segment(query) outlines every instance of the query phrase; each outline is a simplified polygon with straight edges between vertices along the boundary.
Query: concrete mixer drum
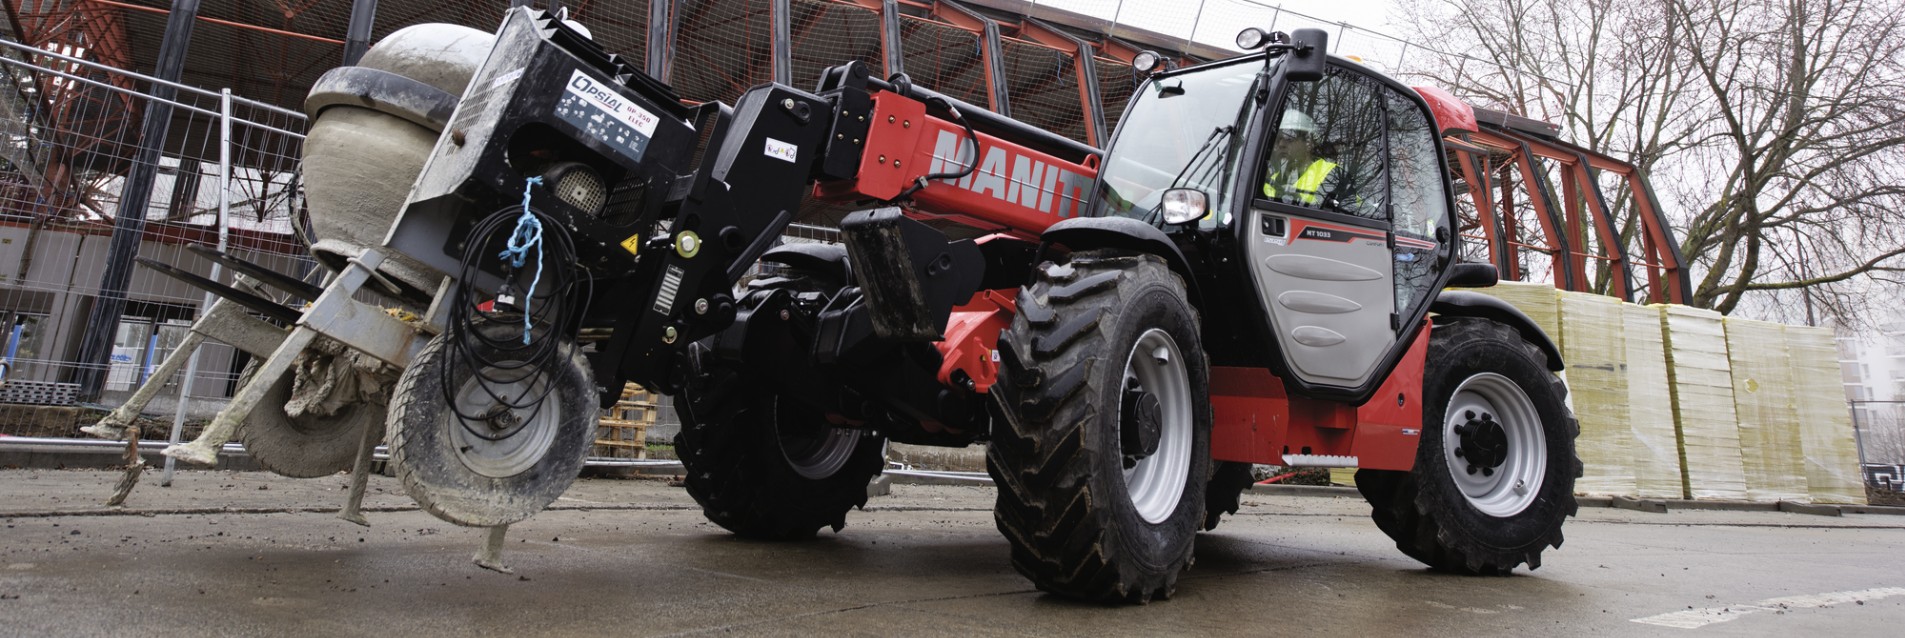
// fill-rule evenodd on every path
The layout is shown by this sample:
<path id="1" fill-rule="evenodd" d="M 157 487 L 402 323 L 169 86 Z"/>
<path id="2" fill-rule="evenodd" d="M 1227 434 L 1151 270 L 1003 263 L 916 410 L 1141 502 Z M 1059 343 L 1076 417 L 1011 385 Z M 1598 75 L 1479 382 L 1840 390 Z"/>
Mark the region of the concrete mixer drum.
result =
<path id="1" fill-rule="evenodd" d="M 473 74 L 481 67 L 494 42 L 493 34 L 457 25 L 432 23 L 402 28 L 375 44 L 355 66 L 335 68 L 316 81 L 304 107 L 313 122 L 307 133 L 303 159 L 314 257 L 332 270 L 382 242 Z M 427 301 L 444 274 L 402 255 L 393 255 L 381 268 L 397 287 L 397 296 L 410 301 Z"/>

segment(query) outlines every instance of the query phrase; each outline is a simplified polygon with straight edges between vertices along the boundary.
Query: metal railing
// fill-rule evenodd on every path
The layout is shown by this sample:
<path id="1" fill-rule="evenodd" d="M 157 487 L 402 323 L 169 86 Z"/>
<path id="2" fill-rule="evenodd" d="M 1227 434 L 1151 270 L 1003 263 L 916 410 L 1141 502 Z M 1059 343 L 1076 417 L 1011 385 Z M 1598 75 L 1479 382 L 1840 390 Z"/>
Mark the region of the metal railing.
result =
<path id="1" fill-rule="evenodd" d="M 79 339 L 91 304 L 97 299 L 114 222 L 126 197 L 127 177 L 145 146 L 160 149 L 138 254 L 222 281 L 229 279 L 214 264 L 183 249 L 189 243 L 211 244 L 285 272 L 306 273 L 313 267 L 297 234 L 301 197 L 297 166 L 307 118 L 300 113 L 221 91 L 207 90 L 93 62 L 72 54 L 0 39 L 0 327 L 0 380 L 7 384 L 64 384 L 78 372 Z M 128 310 L 118 325 L 107 376 L 105 403 L 115 402 L 148 377 L 150 370 L 176 346 L 208 298 L 201 291 L 139 268 L 127 288 Z M 189 397 L 227 397 L 241 357 L 230 346 L 207 344 L 185 376 Z M 171 124 L 164 140 L 140 140 L 143 114 L 160 105 L 171 107 Z M 0 434 L 37 434 L 24 424 L 0 421 Z"/>

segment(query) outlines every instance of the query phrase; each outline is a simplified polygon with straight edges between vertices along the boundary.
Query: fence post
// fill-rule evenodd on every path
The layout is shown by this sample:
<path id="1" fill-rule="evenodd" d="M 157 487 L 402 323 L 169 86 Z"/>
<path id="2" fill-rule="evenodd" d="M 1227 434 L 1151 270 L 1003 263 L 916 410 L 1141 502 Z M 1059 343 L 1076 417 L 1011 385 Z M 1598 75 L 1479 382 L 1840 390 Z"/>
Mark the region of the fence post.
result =
<path id="1" fill-rule="evenodd" d="M 158 165 L 170 125 L 176 88 L 164 83 L 154 83 L 143 121 L 140 144 L 128 173 L 115 219 L 115 226 L 103 275 L 82 336 L 75 379 L 79 384 L 78 394 L 81 401 L 98 401 L 106 379 L 113 340 L 126 303 L 126 290 L 131 278 L 133 261 L 142 239 L 146 211 L 154 187 Z M 199 0 L 173 0 L 154 75 L 165 82 L 176 82 L 180 77 L 199 5 Z"/>
<path id="2" fill-rule="evenodd" d="M 218 233 L 218 249 L 222 252 L 228 249 L 229 231 L 229 192 L 231 169 L 231 144 L 232 93 L 228 87 L 220 93 L 218 189 L 217 193 L 218 209 L 217 223 Z M 180 382 L 173 421 L 168 438 L 169 445 L 177 445 L 181 442 L 184 418 L 190 398 L 189 391 L 198 374 L 200 357 L 203 352 L 203 344 L 194 349 L 188 361 L 184 375 Z M 176 468 L 176 459 L 167 455 L 160 481 L 162 487 L 170 487 Z M 215 296 L 207 291 L 203 296 L 198 313 L 201 317 L 215 301 Z M 222 273 L 222 265 L 214 261 L 210 274 L 210 280 L 218 281 Z M 155 324 L 154 333 L 156 337 L 158 328 Z"/>
<path id="3" fill-rule="evenodd" d="M 648 33 L 646 45 L 645 69 L 650 76 L 665 83 L 670 81 L 673 67 L 675 35 L 677 31 L 677 21 L 676 0 L 650 0 Z"/>
<path id="4" fill-rule="evenodd" d="M 1195 42 L 1195 37 L 1201 25 L 1201 18 L 1205 8 L 1207 0 L 1200 0 L 1195 14 L 1193 20 L 1193 24 L 1190 33 L 1182 50 L 1188 53 L 1192 49 Z"/>

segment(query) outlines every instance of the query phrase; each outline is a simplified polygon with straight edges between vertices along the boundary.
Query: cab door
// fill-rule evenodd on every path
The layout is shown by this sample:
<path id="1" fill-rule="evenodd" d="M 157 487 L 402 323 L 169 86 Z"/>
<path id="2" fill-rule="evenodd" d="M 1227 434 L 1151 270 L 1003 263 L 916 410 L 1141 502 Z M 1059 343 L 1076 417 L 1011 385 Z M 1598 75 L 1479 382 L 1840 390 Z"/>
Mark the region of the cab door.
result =
<path id="1" fill-rule="evenodd" d="M 1270 123 L 1260 166 L 1261 187 L 1255 191 L 1242 233 L 1249 270 L 1285 369 L 1304 385 L 1348 393 L 1372 384 L 1380 365 L 1397 343 L 1396 257 L 1390 207 L 1385 84 L 1350 69 L 1334 66 L 1317 82 L 1287 83 L 1281 99 L 1270 104 L 1266 118 Z"/>

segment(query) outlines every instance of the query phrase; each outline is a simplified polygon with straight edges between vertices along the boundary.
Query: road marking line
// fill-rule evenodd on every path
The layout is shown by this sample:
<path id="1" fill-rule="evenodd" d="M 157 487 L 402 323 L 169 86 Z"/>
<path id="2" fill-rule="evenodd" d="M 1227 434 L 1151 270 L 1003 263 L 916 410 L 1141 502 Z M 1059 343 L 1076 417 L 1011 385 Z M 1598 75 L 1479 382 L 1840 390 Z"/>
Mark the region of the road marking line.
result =
<path id="1" fill-rule="evenodd" d="M 1818 608 L 1864 601 L 1873 601 L 1896 596 L 1905 596 L 1905 587 L 1885 587 L 1861 590 L 1772 598 L 1753 603 L 1694 609 L 1667 613 L 1629 620 L 1632 622 L 1687 629 L 1694 629 L 1710 624 L 1725 622 L 1755 613 L 1795 609 Z"/>

